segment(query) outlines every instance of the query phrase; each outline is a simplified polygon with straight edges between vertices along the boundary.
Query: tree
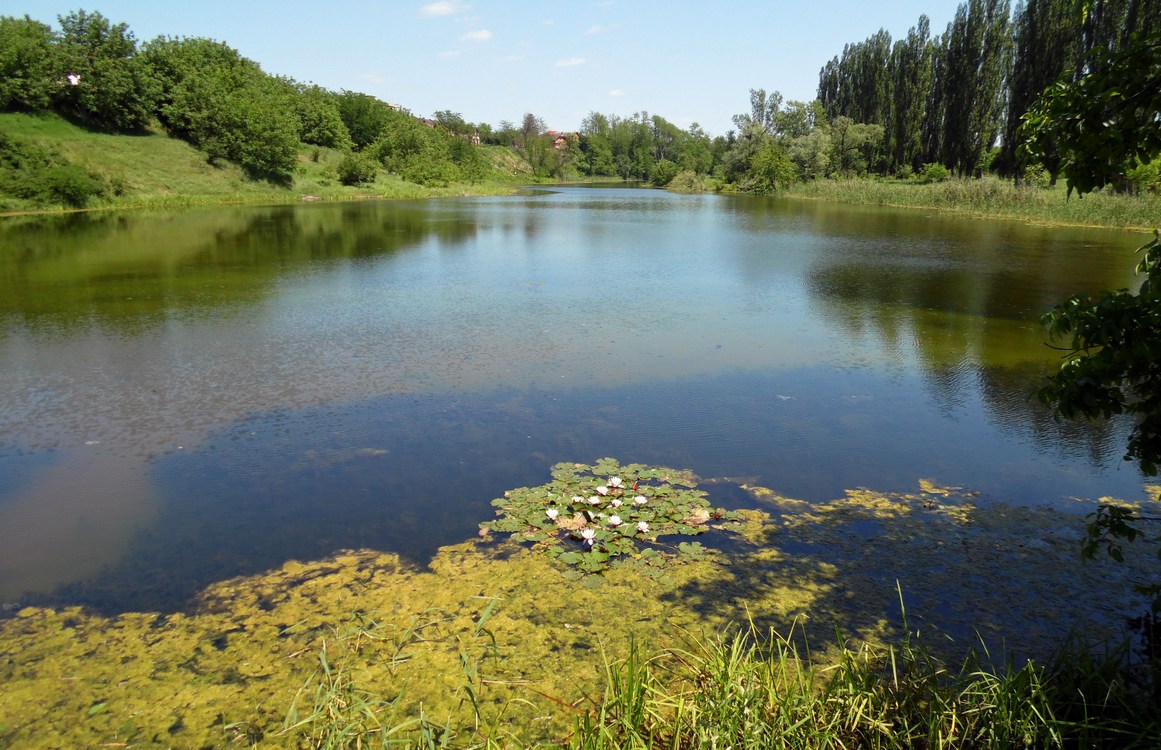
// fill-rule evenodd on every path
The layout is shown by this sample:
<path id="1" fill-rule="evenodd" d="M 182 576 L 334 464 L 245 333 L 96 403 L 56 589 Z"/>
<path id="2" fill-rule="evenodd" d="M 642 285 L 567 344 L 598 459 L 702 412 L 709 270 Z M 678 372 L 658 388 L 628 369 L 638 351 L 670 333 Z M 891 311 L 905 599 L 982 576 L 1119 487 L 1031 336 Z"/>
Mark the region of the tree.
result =
<path id="1" fill-rule="evenodd" d="M 889 66 L 889 74 L 891 79 L 890 126 L 887 137 L 888 167 L 897 173 L 918 170 L 921 164 L 922 134 L 925 100 L 931 79 L 931 57 L 929 19 L 923 14 L 916 26 L 911 29 L 906 38 L 897 41 L 892 50 Z"/>
<path id="2" fill-rule="evenodd" d="M 391 117 L 392 109 L 388 104 L 370 95 L 345 90 L 336 95 L 336 100 L 339 114 L 355 147 L 359 149 L 365 148 L 378 140 Z"/>
<path id="3" fill-rule="evenodd" d="M 780 109 L 783 99 L 780 92 L 774 91 L 769 94 L 763 89 L 750 89 L 750 98 L 751 112 L 735 115 L 732 120 L 739 131 L 743 131 L 749 126 L 755 126 L 766 133 L 773 133 L 776 118 Z"/>
<path id="4" fill-rule="evenodd" d="M 206 152 L 210 160 L 227 159 L 238 163 L 251 177 L 284 183 L 292 179 L 303 124 L 298 106 L 300 96 L 289 82 L 266 75 L 257 64 L 223 43 L 201 38 L 175 39 L 160 37 L 144 47 L 142 58 L 158 87 L 158 117 L 171 135 L 181 138 Z M 331 129 L 341 124 L 331 121 Z"/>
<path id="5" fill-rule="evenodd" d="M 353 147 L 353 142 L 343 121 L 334 94 L 316 85 L 304 85 L 288 82 L 294 92 L 294 110 L 299 122 L 299 140 L 305 143 L 337 149 L 346 150 Z"/>
<path id="6" fill-rule="evenodd" d="M 879 125 L 853 122 L 849 117 L 839 116 L 831 123 L 830 138 L 832 152 L 830 162 L 837 173 L 844 175 L 863 174 L 868 168 L 871 156 L 879 147 L 883 141 L 884 129 Z"/>
<path id="7" fill-rule="evenodd" d="M 581 171 L 588 175 L 613 175 L 617 174 L 610 136 L 610 125 L 609 118 L 599 112 L 591 112 L 581 123 L 581 141 L 580 145 L 581 155 L 579 162 Z"/>
<path id="8" fill-rule="evenodd" d="M 57 88 L 57 106 L 99 128 L 120 132 L 136 132 L 144 129 L 152 117 L 158 94 L 156 84 L 147 67 L 137 55 L 136 40 L 125 23 L 113 24 L 99 13 L 91 13 L 81 10 L 59 18 L 61 29 L 58 47 L 59 65 L 71 83 Z"/>
<path id="9" fill-rule="evenodd" d="M 770 139 L 763 144 L 754 157 L 749 170 L 745 187 L 748 191 L 761 194 L 771 194 L 788 187 L 797 179 L 797 169 L 787 154 L 785 147 L 780 142 Z"/>
<path id="10" fill-rule="evenodd" d="M 22 19 L 0 16 L 0 111 L 20 109 L 27 110 L 39 110 L 48 108 L 54 95 L 54 90 L 63 84 L 55 47 L 55 36 L 48 26 L 26 16 Z"/>
<path id="11" fill-rule="evenodd" d="M 1009 6 L 1007 0 L 970 0 L 960 6 L 944 37 L 946 48 L 945 76 L 941 82 L 945 89 L 941 162 L 962 176 L 969 176 L 975 173 L 983 153 L 993 148 L 998 135 L 1000 118 L 1003 111 L 1002 85 L 1008 61 L 1009 39 L 1008 26 Z"/>
<path id="12" fill-rule="evenodd" d="M 1161 464 L 1161 240 L 1155 231 L 1153 240 L 1140 248 L 1141 258 L 1136 271 L 1146 277 L 1136 293 L 1123 289 L 1092 297 L 1077 294 L 1045 315 L 1044 320 L 1054 340 L 1066 340 L 1064 365 L 1037 394 L 1064 418 L 1105 418 L 1124 413 L 1135 419 L 1124 458 L 1137 462 L 1146 475 L 1156 475 Z M 1059 83 L 1047 90 L 1026 117 L 1021 130 L 1029 157 L 1039 159 L 1047 148 L 1055 146 L 1069 190 L 1083 195 L 1121 178 L 1126 164 L 1135 161 L 1150 163 L 1161 156 L 1161 34 L 1155 31 L 1148 36 L 1133 36 L 1117 53 L 1097 52 L 1090 58 L 1087 72 L 1073 83 Z M 1101 505 L 1089 527 L 1089 540 L 1084 553 L 1091 557 L 1103 545 L 1115 558 L 1121 558 L 1119 539 L 1132 540 L 1141 533 L 1136 524 L 1143 520 L 1160 521 L 1117 506 Z M 1142 588 L 1154 596 L 1153 613 L 1161 613 L 1161 584 Z"/>

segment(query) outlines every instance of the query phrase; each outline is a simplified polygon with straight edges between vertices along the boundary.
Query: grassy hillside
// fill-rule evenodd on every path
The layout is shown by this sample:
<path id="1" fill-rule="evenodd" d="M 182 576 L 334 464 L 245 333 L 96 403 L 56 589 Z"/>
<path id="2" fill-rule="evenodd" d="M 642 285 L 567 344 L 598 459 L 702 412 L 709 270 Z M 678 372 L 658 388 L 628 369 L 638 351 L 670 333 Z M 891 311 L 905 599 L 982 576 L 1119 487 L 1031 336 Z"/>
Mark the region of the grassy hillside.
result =
<path id="1" fill-rule="evenodd" d="M 526 178 L 519 166 L 526 163 L 508 149 L 485 147 L 498 174 L 512 177 L 475 184 L 454 185 L 444 188 L 426 188 L 381 171 L 375 182 L 352 187 L 339 184 L 335 169 L 342 152 L 320 147 L 304 147 L 300 152 L 293 183 L 288 188 L 250 179 L 237 166 L 221 161 L 211 164 L 204 153 L 184 142 L 155 131 L 145 135 L 112 135 L 84 130 L 55 114 L 0 114 L 0 132 L 43 148 L 88 171 L 105 184 L 105 195 L 87 201 L 86 208 L 188 205 L 240 202 L 255 203 L 281 203 L 315 199 L 348 200 L 371 198 L 417 198 L 450 195 L 510 193 L 515 180 Z M 37 201 L 0 193 L 0 214 L 44 210 L 46 206 Z"/>

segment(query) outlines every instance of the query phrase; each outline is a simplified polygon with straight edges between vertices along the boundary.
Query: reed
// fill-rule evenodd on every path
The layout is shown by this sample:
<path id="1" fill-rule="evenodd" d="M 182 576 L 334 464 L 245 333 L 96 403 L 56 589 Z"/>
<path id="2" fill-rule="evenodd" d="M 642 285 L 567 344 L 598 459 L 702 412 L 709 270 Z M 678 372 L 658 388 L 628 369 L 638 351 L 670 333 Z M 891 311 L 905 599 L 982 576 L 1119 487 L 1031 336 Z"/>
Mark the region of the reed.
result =
<path id="1" fill-rule="evenodd" d="M 1063 184 L 1048 188 L 1020 185 L 991 176 L 978 179 L 953 179 L 927 184 L 901 180 L 854 179 L 840 180 L 819 180 L 797 184 L 784 193 L 785 197 L 874 205 L 928 209 L 991 218 L 1010 218 L 1042 224 L 1106 227 L 1151 231 L 1161 222 L 1161 196 L 1149 194 L 1127 195 L 1098 192 L 1081 197 L 1069 197 Z"/>

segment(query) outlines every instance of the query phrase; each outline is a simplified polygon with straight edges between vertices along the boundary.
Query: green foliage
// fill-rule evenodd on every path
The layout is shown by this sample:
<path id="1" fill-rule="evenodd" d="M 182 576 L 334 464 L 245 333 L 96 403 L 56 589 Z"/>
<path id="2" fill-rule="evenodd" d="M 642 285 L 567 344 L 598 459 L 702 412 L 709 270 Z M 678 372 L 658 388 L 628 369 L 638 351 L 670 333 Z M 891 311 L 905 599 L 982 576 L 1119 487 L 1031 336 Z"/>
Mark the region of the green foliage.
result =
<path id="1" fill-rule="evenodd" d="M 1066 360 L 1061 369 L 1038 393 L 1042 401 L 1055 407 L 1060 415 L 1070 419 L 1079 417 L 1106 418 L 1121 414 L 1131 414 L 1137 419 L 1127 447 L 1126 460 L 1136 460 L 1146 474 L 1156 474 L 1161 458 L 1161 242 L 1156 238 L 1141 249 L 1142 258 L 1136 270 L 1146 276 L 1137 294 L 1124 289 L 1105 293 L 1098 298 L 1082 295 L 1074 296 L 1045 315 L 1043 319 L 1053 339 L 1066 341 Z"/>
<path id="2" fill-rule="evenodd" d="M 250 176 L 286 184 L 293 176 L 302 124 L 294 103 L 300 98 L 285 82 L 266 75 L 258 65 L 223 43 L 205 39 L 159 39 L 146 46 L 143 57 L 161 87 L 159 117 L 170 134 L 179 137 L 204 150 L 211 160 L 227 159 L 240 165 Z"/>
<path id="3" fill-rule="evenodd" d="M 1083 194 L 1120 181 L 1135 164 L 1148 163 L 1161 153 L 1161 123 L 1156 115 L 1161 109 L 1161 31 L 1114 54 L 1102 54 L 1089 73 L 1074 82 L 1058 82 L 1045 91 L 1032 109 L 1025 116 L 1019 133 L 1026 140 L 1025 153 L 1030 160 L 1044 162 L 1050 154 L 1059 160 L 1059 171 L 1065 176 L 1069 190 Z"/>
<path id="4" fill-rule="evenodd" d="M 678 173 L 668 184 L 667 187 L 670 191 L 680 193 L 700 193 L 706 191 L 706 183 L 704 178 L 696 172 L 690 170 L 686 170 Z"/>
<path id="5" fill-rule="evenodd" d="M 349 186 L 373 182 L 376 177 L 379 165 L 375 160 L 365 154 L 353 153 L 347 153 L 336 167 L 338 178 L 341 184 Z"/>
<path id="6" fill-rule="evenodd" d="M 1041 164 L 1031 164 L 1024 168 L 1023 180 L 1024 184 L 1042 189 L 1046 189 L 1052 186 L 1052 177 L 1048 170 Z"/>
<path id="7" fill-rule="evenodd" d="M 60 18 L 61 30 L 56 52 L 60 71 L 75 78 L 75 85 L 62 85 L 56 89 L 56 106 L 101 129 L 117 132 L 138 132 L 144 130 L 152 118 L 158 95 L 157 85 L 147 65 L 137 55 L 136 40 L 125 24 L 113 24 L 99 13 L 77 11 Z"/>
<path id="8" fill-rule="evenodd" d="M 831 148 L 830 163 L 835 173 L 845 176 L 865 174 L 875 153 L 882 143 L 884 136 L 884 128 L 879 125 L 856 122 L 845 116 L 837 116 L 832 122 L 830 128 L 830 140 Z"/>
<path id="9" fill-rule="evenodd" d="M 26 16 L 22 19 L 0 16 L 0 111 L 19 110 L 38 110 L 48 108 L 53 99 L 56 89 L 63 84 L 58 81 L 61 75 L 54 45 L 55 37 L 50 27 Z"/>
<path id="10" fill-rule="evenodd" d="M 677 176 L 680 168 L 675 162 L 664 159 L 655 165 L 653 172 L 650 179 L 655 186 L 662 187 L 670 184 L 673 179 Z"/>
<path id="11" fill-rule="evenodd" d="M 1147 163 L 1138 163 L 1126 171 L 1126 178 L 1132 191 L 1136 193 L 1151 193 L 1156 194 L 1161 193 L 1161 159 L 1155 158 Z"/>
<path id="12" fill-rule="evenodd" d="M 388 104 L 372 96 L 356 92 L 343 91 L 336 95 L 336 102 L 339 115 L 355 147 L 361 149 L 368 147 L 379 139 L 383 131 L 392 120 L 395 112 Z"/>
<path id="13" fill-rule="evenodd" d="M 748 171 L 745 187 L 748 191 L 761 194 L 770 194 L 789 187 L 797 178 L 797 169 L 780 143 L 770 140 L 765 143 L 755 155 Z"/>
<path id="14" fill-rule="evenodd" d="M 90 199 L 103 196 L 108 189 L 103 180 L 63 157 L 40 147 L 33 143 L 12 136 L 0 129 L 0 194 L 7 194 L 42 205 L 61 205 L 77 209 L 86 205 Z"/>
<path id="15" fill-rule="evenodd" d="M 937 162 L 934 162 L 923 165 L 918 175 L 920 181 L 928 183 L 942 182 L 950 178 L 951 174 L 949 169 L 943 165 Z"/>
<path id="16" fill-rule="evenodd" d="M 634 564 L 651 574 L 683 559 L 700 559 L 707 551 L 699 544 L 681 543 L 674 552 L 660 543 L 661 536 L 702 534 L 713 520 L 716 528 L 731 528 L 736 515 L 711 506 L 690 473 L 636 464 L 622 466 L 608 457 L 592 465 L 565 462 L 552 467 L 553 482 L 538 487 L 516 489 L 493 501 L 500 519 L 480 526 L 487 531 L 512 533 L 515 541 L 526 542 L 582 574 L 600 572 L 615 564 Z"/>
<path id="17" fill-rule="evenodd" d="M 296 86 L 296 95 L 293 99 L 296 113 L 299 123 L 299 140 L 305 143 L 342 150 L 353 148 L 353 142 L 340 114 L 337 100 L 333 94 L 318 86 Z"/>

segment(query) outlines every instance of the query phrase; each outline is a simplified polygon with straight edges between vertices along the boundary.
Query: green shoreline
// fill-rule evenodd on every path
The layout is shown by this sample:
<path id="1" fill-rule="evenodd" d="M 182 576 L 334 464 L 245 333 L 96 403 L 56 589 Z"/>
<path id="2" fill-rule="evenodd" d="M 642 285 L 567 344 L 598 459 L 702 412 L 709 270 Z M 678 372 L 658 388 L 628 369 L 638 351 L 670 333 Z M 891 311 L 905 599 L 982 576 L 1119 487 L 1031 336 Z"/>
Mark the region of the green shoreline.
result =
<path id="1" fill-rule="evenodd" d="M 895 184 L 869 179 L 798 184 L 774 197 L 790 200 L 929 211 L 988 220 L 1017 221 L 1038 226 L 1070 228 L 1098 228 L 1147 233 L 1156 229 L 1145 216 L 1161 216 L 1161 196 L 1092 196 L 1068 199 L 1062 188 L 1040 191 L 1034 188 L 1019 188 L 993 179 L 988 182 L 960 181 L 954 188 L 940 184 L 921 185 L 902 183 Z M 526 185 L 559 186 L 594 184 L 592 180 L 495 182 L 450 185 L 442 188 L 423 187 L 388 176 L 379 178 L 380 192 L 373 192 L 374 186 L 355 188 L 333 188 L 317 191 L 277 188 L 246 194 L 192 194 L 132 198 L 78 208 L 62 207 L 0 211 L 0 218 L 25 217 L 46 217 L 88 213 L 234 206 L 291 205 L 315 202 L 331 203 L 391 200 L 416 200 L 513 195 Z M 982 198 L 971 194 L 986 193 Z"/>

